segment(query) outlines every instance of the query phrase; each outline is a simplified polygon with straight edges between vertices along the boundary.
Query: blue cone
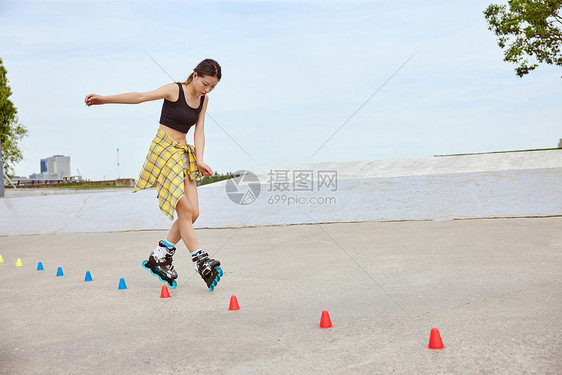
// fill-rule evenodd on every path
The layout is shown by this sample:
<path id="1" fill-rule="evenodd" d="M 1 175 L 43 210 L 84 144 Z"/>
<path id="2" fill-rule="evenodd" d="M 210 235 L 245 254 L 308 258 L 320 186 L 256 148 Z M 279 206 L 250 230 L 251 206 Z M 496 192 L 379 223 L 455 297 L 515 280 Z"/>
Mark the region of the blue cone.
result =
<path id="1" fill-rule="evenodd" d="M 42 262 L 38 262 L 37 271 L 45 270 L 44 269 Z"/>
<path id="2" fill-rule="evenodd" d="M 62 267 L 58 267 L 57 274 L 56 273 L 57 278 L 59 276 L 64 276 L 63 272 Z"/>
<path id="3" fill-rule="evenodd" d="M 92 277 L 90 271 L 87 271 L 85 276 L 85 280 L 84 280 L 85 282 L 90 281 L 92 281 Z"/>
<path id="4" fill-rule="evenodd" d="M 127 288 L 124 278 L 121 278 L 119 284 L 118 290 L 127 289 Z"/>

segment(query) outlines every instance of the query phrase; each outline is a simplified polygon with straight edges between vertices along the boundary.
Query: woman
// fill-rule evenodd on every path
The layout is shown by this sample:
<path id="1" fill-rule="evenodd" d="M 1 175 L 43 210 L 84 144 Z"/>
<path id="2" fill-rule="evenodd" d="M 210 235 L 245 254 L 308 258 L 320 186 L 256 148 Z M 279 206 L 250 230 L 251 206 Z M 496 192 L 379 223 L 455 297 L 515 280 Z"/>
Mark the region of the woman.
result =
<path id="1" fill-rule="evenodd" d="M 174 221 L 174 209 L 177 213 L 177 218 L 166 236 L 151 253 L 148 260 L 143 262 L 143 266 L 175 289 L 177 274 L 172 263 L 176 245 L 181 238 L 191 253 L 195 269 L 207 283 L 208 288 L 212 291 L 223 274 L 218 261 L 209 257 L 200 247 L 193 226 L 199 214 L 198 196 L 195 179 L 213 174 L 212 169 L 203 162 L 204 138 L 204 118 L 209 99 L 207 94 L 212 91 L 221 79 L 221 66 L 213 59 L 205 59 L 195 68 L 186 81 L 168 84 L 150 92 L 133 92 L 108 96 L 102 96 L 94 94 L 87 95 L 85 101 L 87 106 L 111 103 L 134 104 L 155 100 L 164 99 L 159 127 L 135 186 L 134 191 L 156 186 L 158 191 L 159 207 L 170 219 Z M 194 146 L 187 144 L 185 135 L 194 124 Z"/>

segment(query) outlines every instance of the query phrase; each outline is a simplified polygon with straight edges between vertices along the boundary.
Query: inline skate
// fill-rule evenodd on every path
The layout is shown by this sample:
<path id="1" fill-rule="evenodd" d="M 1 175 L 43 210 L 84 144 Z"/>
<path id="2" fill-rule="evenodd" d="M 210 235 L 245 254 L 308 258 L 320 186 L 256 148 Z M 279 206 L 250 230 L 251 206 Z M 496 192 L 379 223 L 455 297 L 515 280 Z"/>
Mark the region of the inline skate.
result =
<path id="1" fill-rule="evenodd" d="M 221 265 L 220 261 L 209 257 L 207 253 L 201 250 L 191 257 L 194 264 L 195 269 L 200 275 L 206 283 L 209 290 L 212 292 L 217 285 L 223 275 L 223 270 L 219 266 Z"/>
<path id="2" fill-rule="evenodd" d="M 143 267 L 150 270 L 152 274 L 159 277 L 160 281 L 168 283 L 169 287 L 173 289 L 178 285 L 175 279 L 179 277 L 172 264 L 172 258 L 175 253 L 176 248 L 167 248 L 160 240 L 158 247 L 151 252 L 149 259 L 142 262 Z M 162 254 L 165 256 L 158 256 Z"/>

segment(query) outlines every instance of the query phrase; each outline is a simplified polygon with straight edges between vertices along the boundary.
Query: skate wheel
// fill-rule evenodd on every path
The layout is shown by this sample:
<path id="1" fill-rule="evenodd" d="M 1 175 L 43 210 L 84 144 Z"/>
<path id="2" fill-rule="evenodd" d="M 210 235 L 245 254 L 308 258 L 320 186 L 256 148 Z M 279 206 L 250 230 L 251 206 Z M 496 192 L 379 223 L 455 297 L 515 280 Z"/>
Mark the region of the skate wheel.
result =
<path id="1" fill-rule="evenodd" d="M 222 268 L 218 267 L 216 269 L 218 273 L 218 274 L 221 278 L 223 276 L 223 272 Z"/>
<path id="2" fill-rule="evenodd" d="M 214 286 L 212 284 L 207 288 L 211 291 L 215 290 L 214 289 Z"/>
<path id="3" fill-rule="evenodd" d="M 213 288 L 216 287 L 217 283 L 217 281 L 215 278 L 212 283 L 211 284 L 211 285 Z"/>
<path id="4" fill-rule="evenodd" d="M 146 260 L 145 259 L 142 263 L 142 266 L 147 269 L 148 269 L 150 268 L 145 265 L 149 262 Z"/>
<path id="5" fill-rule="evenodd" d="M 173 282 L 170 286 L 170 283 L 169 285 L 171 289 L 175 289 L 177 287 L 177 283 L 176 280 L 173 280 Z"/>

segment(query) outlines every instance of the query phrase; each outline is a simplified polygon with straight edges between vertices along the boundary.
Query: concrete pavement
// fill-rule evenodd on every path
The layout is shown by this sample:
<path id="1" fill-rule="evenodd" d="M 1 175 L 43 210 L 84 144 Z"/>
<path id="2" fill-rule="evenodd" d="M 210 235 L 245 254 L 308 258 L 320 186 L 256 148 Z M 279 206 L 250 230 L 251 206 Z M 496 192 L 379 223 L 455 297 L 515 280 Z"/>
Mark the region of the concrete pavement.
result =
<path id="1" fill-rule="evenodd" d="M 202 246 L 221 260 L 226 274 L 214 292 L 208 292 L 199 277 L 195 275 L 184 247 L 176 254 L 175 263 L 181 278 L 170 299 L 159 299 L 161 283 L 139 265 L 164 232 L 74 233 L 0 237 L 0 252 L 5 262 L 0 264 L 0 374 L 197 374 L 201 373 L 254 374 L 562 374 L 562 218 L 445 221 L 344 223 L 231 229 L 197 229 Z M 431 328 L 438 327 L 447 349 L 435 351 L 426 348 Z M 334 328 L 321 330 L 318 326 L 323 309 L 329 310 Z M 237 295 L 241 311 L 228 311 L 229 296 Z M 116 290 L 120 277 L 126 278 L 128 290 Z M 85 271 L 91 271 L 93 282 L 84 282 Z M 43 261 L 45 271 L 36 271 L 37 261 Z M 66 276 L 55 277 L 58 266 L 62 267 Z M 15 267 L 17 257 L 22 259 L 24 267 Z"/>
<path id="2" fill-rule="evenodd" d="M 201 215 L 195 225 L 202 247 L 222 261 L 226 275 L 212 294 L 194 272 L 183 245 L 174 258 L 180 281 L 169 299 L 159 299 L 162 284 L 140 265 L 170 224 L 158 210 L 155 189 L 133 194 L 126 190 L 0 199 L 0 312 L 0 374 L 192 374 L 207 373 L 244 374 L 562 374 L 562 183 L 562 151 L 556 151 L 345 163 L 296 164 L 273 172 L 288 172 L 287 187 L 296 188 L 293 171 L 337 171 L 337 189 L 277 191 L 282 181 L 272 181 L 268 173 L 259 174 L 262 192 L 252 205 L 236 205 L 229 200 L 224 182 L 199 188 Z M 426 348 L 432 326 L 439 329 L 447 349 L 434 351 Z M 318 328 L 322 310 L 328 310 L 335 327 L 324 330 Z M 230 296 L 237 295 L 241 311 L 228 311 Z M 128 290 L 117 290 L 120 277 L 125 278 Z M 312 204 L 319 198 L 335 198 L 328 204 Z M 91 271 L 93 282 L 84 282 L 85 271 Z M 55 277 L 58 266 L 63 267 L 64 277 Z M 17 257 L 23 260 L 23 267 L 15 267 Z M 40 260 L 46 270 L 35 271 Z"/>

